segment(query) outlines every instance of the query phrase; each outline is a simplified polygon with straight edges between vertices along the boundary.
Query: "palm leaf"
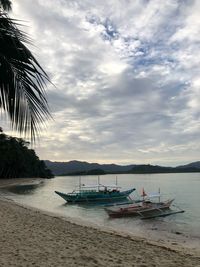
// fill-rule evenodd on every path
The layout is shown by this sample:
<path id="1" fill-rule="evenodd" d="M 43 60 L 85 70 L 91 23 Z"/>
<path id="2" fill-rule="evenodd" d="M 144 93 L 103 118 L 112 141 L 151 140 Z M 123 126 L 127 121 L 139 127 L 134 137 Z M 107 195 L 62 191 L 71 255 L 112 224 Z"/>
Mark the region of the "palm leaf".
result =
<path id="1" fill-rule="evenodd" d="M 0 6 L 4 9 L 2 10 L 9 11 L 11 10 L 11 1 L 9 0 L 0 0 Z"/>
<path id="2" fill-rule="evenodd" d="M 0 108 L 6 111 L 11 119 L 11 124 L 12 128 L 26 135 L 29 135 L 33 141 L 40 131 L 41 130 L 41 126 L 45 124 L 46 119 L 50 118 L 49 110 L 44 88 L 46 81 L 49 81 L 48 76 L 39 64 L 30 51 L 23 43 L 30 43 L 30 41 L 26 34 L 18 29 L 18 24 L 15 20 L 11 19 L 5 14 L 0 13 Z"/>

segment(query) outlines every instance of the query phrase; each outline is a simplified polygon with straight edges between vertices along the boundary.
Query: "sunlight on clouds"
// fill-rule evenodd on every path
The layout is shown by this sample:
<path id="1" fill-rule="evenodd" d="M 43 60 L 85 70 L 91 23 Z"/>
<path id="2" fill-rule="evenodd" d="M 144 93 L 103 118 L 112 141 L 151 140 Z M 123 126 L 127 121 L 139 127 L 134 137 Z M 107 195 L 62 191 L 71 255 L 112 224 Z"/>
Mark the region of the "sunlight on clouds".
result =
<path id="1" fill-rule="evenodd" d="M 177 151 L 181 152 L 188 151 L 188 149 L 192 149 L 197 150 L 199 149 L 200 145 L 197 145 L 193 142 L 189 142 L 191 143 L 185 144 L 174 145 L 172 144 L 162 143 L 158 145 L 153 147 L 149 147 L 145 149 L 138 149 L 139 152 L 147 154 L 154 153 L 161 154 L 171 152 L 177 152 Z"/>
<path id="2" fill-rule="evenodd" d="M 114 75 L 122 73 L 125 69 L 126 69 L 127 65 L 120 62 L 106 62 L 104 63 L 99 66 L 99 70 L 103 73 L 110 75 Z"/>
<path id="3" fill-rule="evenodd" d="M 162 76 L 169 75 L 171 71 L 171 70 L 168 66 L 164 65 L 155 65 L 152 67 L 152 71 L 156 73 L 160 73 Z"/>
<path id="4" fill-rule="evenodd" d="M 13 2 L 13 17 L 24 20 L 29 27 L 23 27 L 34 41 L 35 46 L 33 50 L 40 63 L 50 76 L 55 86 L 49 85 L 47 89 L 47 95 L 54 119 L 49 125 L 48 130 L 42 133 L 41 140 L 36 149 L 43 159 L 62 160 L 69 160 L 74 159 L 91 161 L 117 163 L 169 163 L 187 161 L 191 159 L 198 159 L 199 154 L 196 148 L 200 146 L 199 132 L 200 92 L 200 81 L 199 77 L 200 65 L 199 43 L 200 39 L 200 1 L 162 1 L 158 0 L 150 1 L 127 1 L 111 0 L 104 3 L 100 0 L 92 1 L 69 1 L 21 0 Z"/>

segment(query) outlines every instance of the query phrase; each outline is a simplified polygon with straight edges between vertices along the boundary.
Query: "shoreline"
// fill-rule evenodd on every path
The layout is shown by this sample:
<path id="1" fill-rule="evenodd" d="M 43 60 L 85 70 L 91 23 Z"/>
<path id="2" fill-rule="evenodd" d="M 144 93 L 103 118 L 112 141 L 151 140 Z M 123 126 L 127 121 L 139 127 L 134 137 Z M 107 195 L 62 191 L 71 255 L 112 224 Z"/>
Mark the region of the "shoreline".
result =
<path id="1" fill-rule="evenodd" d="M 54 212 L 42 210 L 38 208 L 19 203 L 13 200 L 8 198 L 4 200 L 10 202 L 15 205 L 28 210 L 39 213 L 43 215 L 59 219 L 68 223 L 82 227 L 91 228 L 98 231 L 105 233 L 122 237 L 132 240 L 141 242 L 169 250 L 176 252 L 186 253 L 186 254 L 195 256 L 200 257 L 200 243 L 198 247 L 192 247 L 192 248 L 186 245 L 180 245 L 180 241 L 176 240 L 175 239 L 176 243 L 171 240 L 165 241 L 167 240 L 160 239 L 159 241 L 154 239 L 150 237 L 148 239 L 146 236 L 138 235 L 128 232 L 121 230 L 116 230 L 111 227 L 105 226 L 101 226 L 94 223 L 83 220 L 84 219 L 63 216 L 59 214 L 54 213 Z M 3 199 L 2 200 L 0 196 L 0 201 L 5 199 Z"/>
<path id="2" fill-rule="evenodd" d="M 1 253 L 0 262 L 1 266 L 31 266 L 33 264 L 36 266 L 65 266 L 66 264 L 70 266 L 134 266 L 139 267 L 152 266 L 193 266 L 197 267 L 200 260 L 200 243 L 198 249 L 192 249 L 186 246 L 181 246 L 179 242 L 166 242 L 166 240 L 155 241 L 151 238 L 143 236 L 139 236 L 122 231 L 118 231 L 107 227 L 103 227 L 83 220 L 67 217 L 47 211 L 16 202 L 2 195 L 0 197 L 0 216 L 3 219 L 0 226 L 0 232 L 4 242 L 0 241 L 2 248 L 6 245 L 9 252 L 5 252 Z M 25 179 L 5 180 L 0 184 L 0 188 L 5 188 L 15 185 L 29 185 L 41 183 L 45 179 L 32 179 L 29 178 Z M 48 247 L 48 251 L 44 252 L 43 256 L 47 259 L 46 255 L 52 254 L 51 260 L 47 260 L 48 263 L 39 263 L 34 255 L 30 252 L 38 246 Z M 17 256 L 18 252 L 16 254 L 17 265 L 14 264 L 14 258 L 9 256 L 13 254 L 9 248 L 8 244 L 14 243 L 14 251 L 26 251 L 25 255 Z M 59 248 L 62 252 L 60 263 L 54 265 L 53 260 L 58 256 L 53 252 Z M 29 241 L 27 247 L 21 241 L 16 247 L 15 240 L 24 240 L 23 228 L 25 227 L 26 231 L 26 236 Z M 63 238 L 63 233 L 70 236 L 70 241 Z M 95 246 L 98 248 L 91 257 L 89 250 L 93 251 Z M 9 218 L 14 216 L 15 220 L 11 223 Z M 73 248 L 70 249 L 69 243 L 73 243 Z M 4 231 L 5 226 L 11 228 Z M 32 264 L 27 265 L 28 260 L 32 262 Z M 12 237 L 14 232 L 19 233 Z M 164 257 L 167 252 L 168 257 Z M 188 259 L 188 263 L 183 259 Z M 152 258 L 155 258 L 152 264 Z M 38 250 L 36 254 L 41 252 Z M 137 259 L 135 263 L 133 259 Z M 51 240 L 48 239 L 51 235 Z M 43 238 L 41 241 L 41 234 Z"/>
<path id="3" fill-rule="evenodd" d="M 60 214 L 59 212 L 53 211 L 49 211 L 36 206 L 28 205 L 25 203 L 20 203 L 11 197 L 8 197 L 3 193 L 4 189 L 10 191 L 10 188 L 17 186 L 37 186 L 43 183 L 48 179 L 40 178 L 19 178 L 15 179 L 8 179 L 0 180 L 0 191 L 2 188 L 2 197 L 9 200 L 13 200 L 17 205 L 30 209 L 36 210 L 41 212 L 46 215 L 55 216 L 59 217 L 69 222 L 84 226 L 91 227 L 103 231 L 114 233 L 117 235 L 128 236 L 131 238 L 145 240 L 159 246 L 171 247 L 175 250 L 193 251 L 193 254 L 200 254 L 200 240 L 199 236 L 193 235 L 190 233 L 177 229 L 173 227 L 169 229 L 169 225 L 164 226 L 164 224 L 160 229 L 160 225 L 153 224 L 154 226 L 150 225 L 148 229 L 140 229 L 133 232 L 129 230 L 131 229 L 113 227 L 109 225 L 104 225 L 89 221 L 87 219 L 81 218 L 72 217 Z"/>
<path id="4" fill-rule="evenodd" d="M 40 178 L 12 178 L 10 179 L 0 179 L 0 189 L 2 188 L 6 188 L 10 186 L 23 185 L 36 185 L 43 182 L 48 179 Z"/>
<path id="5" fill-rule="evenodd" d="M 144 266 L 164 266 L 168 267 L 173 266 L 193 266 L 197 267 L 200 260 L 200 255 L 194 255 L 190 250 L 185 251 L 181 249 L 171 248 L 143 238 L 139 238 L 113 231 L 104 230 L 71 222 L 65 218 L 48 213 L 44 213 L 43 211 L 21 205 L 12 201 L 7 200 L 1 197 L 0 214 L 2 221 L 0 227 L 0 232 L 2 239 L 0 240 L 1 248 L 0 266 L 32 266 L 32 264 L 36 266 L 73 266 Z"/>

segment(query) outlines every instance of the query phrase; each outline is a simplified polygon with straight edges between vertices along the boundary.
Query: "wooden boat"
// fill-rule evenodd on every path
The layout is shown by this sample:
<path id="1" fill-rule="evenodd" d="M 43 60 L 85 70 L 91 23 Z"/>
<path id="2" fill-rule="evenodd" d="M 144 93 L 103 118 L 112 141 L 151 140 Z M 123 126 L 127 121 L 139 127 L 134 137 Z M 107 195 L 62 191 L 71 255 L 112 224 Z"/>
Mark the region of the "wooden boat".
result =
<path id="1" fill-rule="evenodd" d="M 169 216 L 170 215 L 184 212 L 184 210 L 181 210 L 178 206 L 176 210 L 170 210 L 171 205 L 174 200 L 174 199 L 169 200 L 161 202 L 160 199 L 161 197 L 160 192 L 160 188 L 158 193 L 149 195 L 147 195 L 143 188 L 142 195 L 142 200 L 131 204 L 121 205 L 117 205 L 106 208 L 105 209 L 105 210 L 111 218 L 118 218 L 123 217 L 138 216 L 142 219 L 149 219 L 159 217 Z M 156 202 L 151 201 L 152 198 L 158 198 L 158 201 Z"/>
<path id="2" fill-rule="evenodd" d="M 97 185 L 89 186 L 83 185 L 79 180 L 79 188 L 70 193 L 64 193 L 57 191 L 54 192 L 59 195 L 61 197 L 66 201 L 70 203 L 78 203 L 83 202 L 81 203 L 96 202 L 103 202 L 101 203 L 108 202 L 117 202 L 122 200 L 126 200 L 129 195 L 136 189 L 134 188 L 124 191 L 120 191 L 120 187 L 116 185 L 105 185 L 98 183 Z"/>
<path id="3" fill-rule="evenodd" d="M 164 212 L 162 211 L 169 209 L 173 201 L 173 198 L 172 200 L 168 200 L 163 202 L 158 202 L 144 201 L 146 200 L 139 202 L 141 203 L 136 203 L 124 205 L 110 207 L 105 209 L 109 216 L 110 217 L 114 218 L 127 217 L 133 216 L 148 217 L 155 215 L 156 211 L 158 213 Z"/>

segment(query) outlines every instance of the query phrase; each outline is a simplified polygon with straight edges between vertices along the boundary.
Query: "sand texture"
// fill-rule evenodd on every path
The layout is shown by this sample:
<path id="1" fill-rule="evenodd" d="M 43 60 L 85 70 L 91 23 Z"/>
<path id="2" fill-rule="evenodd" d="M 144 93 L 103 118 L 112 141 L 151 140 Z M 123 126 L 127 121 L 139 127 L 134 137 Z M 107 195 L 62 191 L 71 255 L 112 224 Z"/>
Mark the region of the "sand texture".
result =
<path id="1" fill-rule="evenodd" d="M 151 267 L 160 266 L 166 267 L 177 266 L 185 267 L 200 266 L 200 258 L 196 256 L 153 245 L 143 240 L 136 240 L 96 229 L 71 223 L 61 218 L 44 214 L 39 211 L 20 206 L 10 201 L 0 200 L 0 267 L 21 266 L 19 267 L 28 266 L 91 266 L 114 266 L 112 267 L 123 266 Z"/>

